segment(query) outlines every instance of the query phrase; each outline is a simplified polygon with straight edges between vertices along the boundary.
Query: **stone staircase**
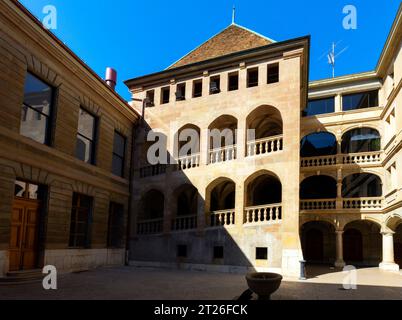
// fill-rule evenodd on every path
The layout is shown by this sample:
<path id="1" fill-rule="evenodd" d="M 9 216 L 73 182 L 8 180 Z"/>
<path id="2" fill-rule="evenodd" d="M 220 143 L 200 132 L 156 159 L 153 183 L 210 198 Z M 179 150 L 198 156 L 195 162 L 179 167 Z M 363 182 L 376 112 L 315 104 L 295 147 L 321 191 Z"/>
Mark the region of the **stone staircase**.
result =
<path id="1" fill-rule="evenodd" d="M 41 282 L 43 279 L 45 275 L 43 274 L 41 269 L 36 269 L 34 270 L 22 271 L 18 271 L 8 272 L 5 277 L 0 277 L 0 286 L 9 285 L 25 284 L 32 283 Z"/>

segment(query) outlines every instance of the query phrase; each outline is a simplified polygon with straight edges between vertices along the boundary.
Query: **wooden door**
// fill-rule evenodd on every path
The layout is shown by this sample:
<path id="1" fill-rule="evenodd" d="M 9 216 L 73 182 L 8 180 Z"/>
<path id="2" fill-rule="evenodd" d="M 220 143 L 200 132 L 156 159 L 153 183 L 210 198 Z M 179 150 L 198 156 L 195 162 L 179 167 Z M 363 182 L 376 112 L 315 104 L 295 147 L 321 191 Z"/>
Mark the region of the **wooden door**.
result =
<path id="1" fill-rule="evenodd" d="M 37 267 L 38 247 L 39 210 L 40 202 L 36 200 L 20 199 L 15 198 L 12 212 L 11 225 L 10 250 L 10 271 L 14 271 L 35 269 Z"/>

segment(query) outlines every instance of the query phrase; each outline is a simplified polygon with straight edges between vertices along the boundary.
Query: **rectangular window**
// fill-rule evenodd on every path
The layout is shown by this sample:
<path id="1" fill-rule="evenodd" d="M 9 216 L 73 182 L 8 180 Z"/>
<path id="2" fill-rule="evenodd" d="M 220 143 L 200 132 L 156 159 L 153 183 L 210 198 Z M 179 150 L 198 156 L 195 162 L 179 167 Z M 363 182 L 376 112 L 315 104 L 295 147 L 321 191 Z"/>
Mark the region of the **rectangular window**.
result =
<path id="1" fill-rule="evenodd" d="M 342 101 L 343 111 L 347 111 L 352 110 L 376 107 L 378 106 L 378 89 L 373 91 L 344 95 L 342 97 Z"/>
<path id="2" fill-rule="evenodd" d="M 239 76 L 238 72 L 234 73 L 229 74 L 228 79 L 228 91 L 234 91 L 239 89 Z"/>
<path id="3" fill-rule="evenodd" d="M 125 224 L 124 205 L 112 202 L 111 201 L 109 208 L 109 212 L 108 235 L 108 248 L 124 248 L 125 246 L 124 242 L 125 236 Z"/>
<path id="4" fill-rule="evenodd" d="M 269 84 L 278 83 L 279 81 L 279 63 L 274 63 L 276 64 L 272 64 L 268 65 L 267 70 L 267 83 Z"/>
<path id="5" fill-rule="evenodd" d="M 214 259 L 223 259 L 224 257 L 224 250 L 223 246 L 215 246 L 214 249 L 214 256 L 213 254 Z"/>
<path id="6" fill-rule="evenodd" d="M 202 80 L 197 80 L 193 82 L 193 98 L 197 98 L 202 96 L 203 85 Z"/>
<path id="7" fill-rule="evenodd" d="M 186 88 L 186 84 L 184 83 L 177 85 L 176 97 L 176 101 L 181 101 L 185 100 Z"/>
<path id="8" fill-rule="evenodd" d="M 180 258 L 187 258 L 187 246 L 185 245 L 178 245 L 177 248 L 177 257 Z"/>
<path id="9" fill-rule="evenodd" d="M 220 76 L 214 76 L 216 77 L 211 77 L 210 82 L 210 94 L 217 94 L 221 92 L 220 87 Z"/>
<path id="10" fill-rule="evenodd" d="M 73 198 L 71 217 L 70 232 L 69 246 L 72 248 L 88 248 L 90 245 L 90 239 L 89 234 L 90 224 L 92 209 L 92 204 L 93 198 L 79 194 L 74 193 Z"/>
<path id="11" fill-rule="evenodd" d="M 258 86 L 259 82 L 259 72 L 258 68 L 247 69 L 247 88 L 254 87 Z"/>
<path id="12" fill-rule="evenodd" d="M 166 88 L 162 88 L 161 93 L 161 104 L 165 104 L 169 103 L 170 99 L 170 87 L 164 87 Z"/>
<path id="13" fill-rule="evenodd" d="M 42 81 L 30 73 L 27 73 L 24 90 L 24 100 L 22 105 L 22 109 L 20 130 L 20 134 L 43 144 L 49 145 L 50 143 L 51 122 L 53 98 L 54 91 L 52 87 Z"/>
<path id="14" fill-rule="evenodd" d="M 126 139 L 124 136 L 117 132 L 115 132 L 114 135 L 113 155 L 112 168 L 112 173 L 117 176 L 124 177 L 125 155 L 126 143 Z"/>
<path id="15" fill-rule="evenodd" d="M 153 90 L 149 90 L 151 91 L 147 91 L 146 94 L 147 103 L 147 107 L 154 107 L 155 105 L 155 91 Z"/>
<path id="16" fill-rule="evenodd" d="M 268 248 L 256 248 L 256 260 L 268 260 Z"/>
<path id="17" fill-rule="evenodd" d="M 76 152 L 76 157 L 81 160 L 87 163 L 91 164 L 95 163 L 96 135 L 96 131 L 97 121 L 96 117 L 86 111 L 82 108 L 80 108 L 79 113 L 79 121 L 77 137 Z"/>
<path id="18" fill-rule="evenodd" d="M 321 114 L 331 113 L 335 112 L 335 99 L 334 97 L 330 97 L 328 98 L 309 100 L 308 103 L 307 109 L 305 110 L 303 115 L 306 116 L 320 115 Z"/>

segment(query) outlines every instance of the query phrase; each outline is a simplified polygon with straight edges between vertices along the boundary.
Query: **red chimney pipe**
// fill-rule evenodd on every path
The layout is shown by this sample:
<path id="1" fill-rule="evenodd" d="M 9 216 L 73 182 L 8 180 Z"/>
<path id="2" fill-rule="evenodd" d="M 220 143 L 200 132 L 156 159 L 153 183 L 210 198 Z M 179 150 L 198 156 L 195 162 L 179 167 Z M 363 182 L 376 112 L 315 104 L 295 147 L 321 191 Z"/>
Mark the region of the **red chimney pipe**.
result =
<path id="1" fill-rule="evenodd" d="M 105 80 L 108 85 L 109 85 L 114 91 L 117 83 L 117 71 L 112 68 L 108 67 L 106 70 Z"/>

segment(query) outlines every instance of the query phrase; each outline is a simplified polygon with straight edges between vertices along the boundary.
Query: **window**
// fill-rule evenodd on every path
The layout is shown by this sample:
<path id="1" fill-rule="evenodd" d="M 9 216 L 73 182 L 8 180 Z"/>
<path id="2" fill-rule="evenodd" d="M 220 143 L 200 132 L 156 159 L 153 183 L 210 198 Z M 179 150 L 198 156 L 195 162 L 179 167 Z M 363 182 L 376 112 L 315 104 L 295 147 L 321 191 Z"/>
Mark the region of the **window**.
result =
<path id="1" fill-rule="evenodd" d="M 347 95 L 343 95 L 342 99 L 343 111 L 346 111 L 367 108 L 374 107 L 378 106 L 378 90 L 374 90 L 376 91 L 371 91 L 367 92 L 351 94 Z"/>
<path id="2" fill-rule="evenodd" d="M 79 114 L 79 121 L 77 137 L 76 152 L 76 157 L 81 160 L 87 163 L 91 164 L 95 164 L 95 148 L 96 122 L 97 122 L 95 117 L 80 107 Z"/>
<path id="3" fill-rule="evenodd" d="M 234 73 L 229 74 L 228 79 L 228 91 L 234 91 L 239 89 L 239 77 L 238 72 Z"/>
<path id="4" fill-rule="evenodd" d="M 180 258 L 187 258 L 187 246 L 185 245 L 178 245 L 177 248 L 177 257 Z"/>
<path id="5" fill-rule="evenodd" d="M 147 103 L 147 107 L 154 107 L 155 105 L 155 91 L 153 90 L 149 90 L 151 91 L 147 91 L 146 94 Z"/>
<path id="6" fill-rule="evenodd" d="M 28 72 L 25 83 L 24 94 L 24 99 L 22 107 L 20 134 L 24 136 L 32 139 L 40 143 L 49 145 L 50 143 L 51 120 L 53 97 L 53 88 Z"/>
<path id="7" fill-rule="evenodd" d="M 124 242 L 125 228 L 125 224 L 124 205 L 112 202 L 111 201 L 109 208 L 109 212 L 108 235 L 108 241 L 107 243 L 109 248 L 124 248 L 125 246 Z"/>
<path id="8" fill-rule="evenodd" d="M 258 68 L 255 68 L 247 70 L 247 86 L 248 88 L 258 86 L 258 82 L 259 74 Z"/>
<path id="9" fill-rule="evenodd" d="M 279 63 L 275 63 L 275 64 L 268 65 L 267 70 L 267 83 L 270 84 L 279 82 Z"/>
<path id="10" fill-rule="evenodd" d="M 310 116 L 336 112 L 335 111 L 335 99 L 334 97 L 330 97 L 328 98 L 309 100 L 308 103 L 307 109 L 304 111 L 303 116 Z"/>
<path id="11" fill-rule="evenodd" d="M 268 260 L 268 248 L 256 248 L 256 260 Z"/>
<path id="12" fill-rule="evenodd" d="M 202 96 L 202 92 L 203 86 L 202 80 L 197 80 L 193 82 L 193 98 L 197 98 Z"/>
<path id="13" fill-rule="evenodd" d="M 224 250 L 223 246 L 215 246 L 214 249 L 213 255 L 214 259 L 223 259 L 224 257 Z"/>
<path id="14" fill-rule="evenodd" d="M 186 86 L 186 84 L 184 83 L 177 85 L 176 97 L 176 101 L 181 101 L 185 100 Z"/>
<path id="15" fill-rule="evenodd" d="M 92 198 L 84 195 L 74 193 L 73 198 L 71 218 L 70 231 L 70 235 L 69 246 L 72 248 L 85 248 L 89 247 L 90 243 L 89 231 L 92 207 Z"/>
<path id="16" fill-rule="evenodd" d="M 210 82 L 210 94 L 217 94 L 221 92 L 220 87 L 220 76 L 214 76 L 216 77 L 211 77 Z"/>
<path id="17" fill-rule="evenodd" d="M 126 144 L 126 138 L 116 131 L 114 134 L 113 159 L 112 162 L 112 173 L 117 176 L 124 177 L 125 154 Z"/>
<path id="18" fill-rule="evenodd" d="M 169 103 L 170 99 L 170 87 L 164 87 L 166 88 L 162 88 L 161 93 L 161 104 L 165 104 Z"/>

